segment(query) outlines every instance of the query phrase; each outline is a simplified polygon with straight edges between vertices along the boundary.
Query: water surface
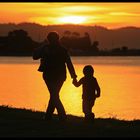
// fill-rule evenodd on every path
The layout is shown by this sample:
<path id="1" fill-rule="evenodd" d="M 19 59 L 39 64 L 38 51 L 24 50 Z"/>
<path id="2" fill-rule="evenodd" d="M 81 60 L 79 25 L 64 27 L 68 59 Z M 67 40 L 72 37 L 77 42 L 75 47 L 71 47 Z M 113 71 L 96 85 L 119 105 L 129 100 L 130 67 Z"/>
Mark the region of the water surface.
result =
<path id="1" fill-rule="evenodd" d="M 93 112 L 95 113 L 96 118 L 100 117 L 104 118 L 113 117 L 120 119 L 132 120 L 135 119 L 140 119 L 140 61 L 140 57 L 72 57 L 72 61 L 79 79 L 83 76 L 82 70 L 85 65 L 90 64 L 94 67 L 95 71 L 94 76 L 96 77 L 101 88 L 101 97 L 97 99 L 93 108 Z M 32 60 L 32 57 L 0 57 L 0 96 L 0 105 L 7 105 L 15 107 L 24 108 L 42 111 L 45 111 L 48 103 L 49 97 L 48 90 L 42 78 L 42 73 L 37 71 L 39 64 L 39 60 Z M 67 70 L 67 79 L 64 84 L 62 88 L 60 93 L 60 97 L 62 101 L 65 108 L 67 114 L 70 114 L 78 116 L 83 116 L 82 109 L 82 87 L 77 88 L 72 85 L 72 80 Z"/>

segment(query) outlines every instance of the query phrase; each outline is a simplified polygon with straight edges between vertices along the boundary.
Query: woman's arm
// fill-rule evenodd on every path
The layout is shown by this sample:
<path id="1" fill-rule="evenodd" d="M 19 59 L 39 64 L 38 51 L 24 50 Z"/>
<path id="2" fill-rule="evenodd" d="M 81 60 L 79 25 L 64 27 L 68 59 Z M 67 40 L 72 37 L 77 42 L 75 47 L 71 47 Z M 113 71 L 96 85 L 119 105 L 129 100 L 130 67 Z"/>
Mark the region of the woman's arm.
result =
<path id="1" fill-rule="evenodd" d="M 70 57 L 67 52 L 66 57 L 66 62 L 69 72 L 71 76 L 72 79 L 73 77 L 73 79 L 77 77 L 75 70 Z"/>
<path id="2" fill-rule="evenodd" d="M 44 49 L 44 46 L 42 46 L 35 48 L 35 50 L 33 52 L 33 59 L 36 60 L 41 58 L 42 57 L 42 53 Z"/>

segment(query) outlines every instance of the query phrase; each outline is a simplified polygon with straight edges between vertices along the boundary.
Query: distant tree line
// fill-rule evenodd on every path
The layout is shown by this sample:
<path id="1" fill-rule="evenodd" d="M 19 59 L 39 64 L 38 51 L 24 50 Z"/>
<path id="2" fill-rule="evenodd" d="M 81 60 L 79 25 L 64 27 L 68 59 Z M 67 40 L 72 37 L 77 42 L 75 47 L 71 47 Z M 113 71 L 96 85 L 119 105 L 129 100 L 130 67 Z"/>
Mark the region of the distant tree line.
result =
<path id="1" fill-rule="evenodd" d="M 39 46 L 39 43 L 32 40 L 31 37 L 29 37 L 27 32 L 21 29 L 22 30 L 18 30 L 10 31 L 8 34 L 8 36 L 2 37 L 0 37 L 0 55 L 14 55 L 12 56 L 17 55 L 21 56 L 28 55 L 32 55 L 33 49 L 38 46 Z"/>
<path id="2" fill-rule="evenodd" d="M 140 49 L 130 49 L 126 46 L 122 46 L 122 47 L 115 48 L 110 50 L 110 54 L 113 55 L 118 55 L 122 56 L 120 55 L 125 56 L 126 54 L 126 56 L 130 55 L 128 56 L 133 55 L 137 55 L 135 56 L 140 55 Z"/>
<path id="3" fill-rule="evenodd" d="M 109 50 L 100 50 L 99 47 L 99 42 L 96 40 L 92 42 L 89 35 L 86 31 L 83 37 L 82 35 L 81 37 L 80 33 L 76 32 L 72 32 L 68 30 L 66 31 L 64 31 L 63 35 L 60 40 L 61 44 L 68 50 L 71 55 L 105 55 L 140 55 L 140 50 L 138 49 L 128 49 L 128 47 L 127 46 L 123 46 Z M 33 40 L 32 39 L 28 34 L 28 32 L 21 29 L 19 30 L 14 30 L 9 32 L 8 35 L 3 37 L 2 35 L 0 38 L 0 55 L 4 55 L 23 56 L 28 56 L 32 55 L 33 50 L 43 44 L 47 44 L 48 43 L 46 39 L 42 42 L 37 42 Z"/>
<path id="4" fill-rule="evenodd" d="M 60 41 L 61 41 L 61 44 L 65 47 L 67 48 L 71 55 L 84 55 L 89 54 L 87 55 L 97 54 L 99 51 L 99 47 L 98 49 L 99 42 L 97 41 L 95 41 L 92 43 L 89 35 L 86 31 L 84 35 L 84 36 L 81 37 L 79 33 L 77 32 L 75 32 L 65 31 L 63 36 Z"/>

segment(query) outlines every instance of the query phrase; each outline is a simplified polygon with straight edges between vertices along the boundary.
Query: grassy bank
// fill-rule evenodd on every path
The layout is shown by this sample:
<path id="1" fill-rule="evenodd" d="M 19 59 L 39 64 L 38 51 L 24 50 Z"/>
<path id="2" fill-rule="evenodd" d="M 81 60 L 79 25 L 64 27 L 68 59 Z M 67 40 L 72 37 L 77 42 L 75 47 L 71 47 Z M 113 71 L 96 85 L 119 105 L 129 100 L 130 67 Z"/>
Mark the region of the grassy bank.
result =
<path id="1" fill-rule="evenodd" d="M 88 123 L 84 122 L 83 118 L 70 115 L 68 115 L 68 120 L 65 122 L 59 122 L 57 115 L 53 115 L 53 121 L 47 121 L 43 120 L 44 112 L 38 112 L 30 110 L 13 108 L 5 106 L 0 106 L 0 137 L 140 137 L 140 120 L 136 120 L 130 121 L 120 120 L 109 118 L 105 119 L 101 118 L 95 118 L 95 122 L 93 123 Z"/>

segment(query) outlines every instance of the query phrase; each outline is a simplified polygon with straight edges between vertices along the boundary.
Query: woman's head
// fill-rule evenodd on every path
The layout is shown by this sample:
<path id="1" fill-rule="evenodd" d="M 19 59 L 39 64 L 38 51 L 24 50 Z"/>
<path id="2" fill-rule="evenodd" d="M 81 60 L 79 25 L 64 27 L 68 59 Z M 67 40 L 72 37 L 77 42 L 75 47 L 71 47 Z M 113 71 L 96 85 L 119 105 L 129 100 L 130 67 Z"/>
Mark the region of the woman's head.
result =
<path id="1" fill-rule="evenodd" d="M 53 32 L 49 32 L 47 36 L 48 41 L 51 43 L 53 43 L 53 44 L 58 42 L 59 40 L 59 34 L 55 31 L 51 31 Z"/>
<path id="2" fill-rule="evenodd" d="M 86 76 L 93 76 L 94 72 L 94 70 L 92 66 L 90 65 L 86 65 L 83 69 L 83 74 Z"/>

